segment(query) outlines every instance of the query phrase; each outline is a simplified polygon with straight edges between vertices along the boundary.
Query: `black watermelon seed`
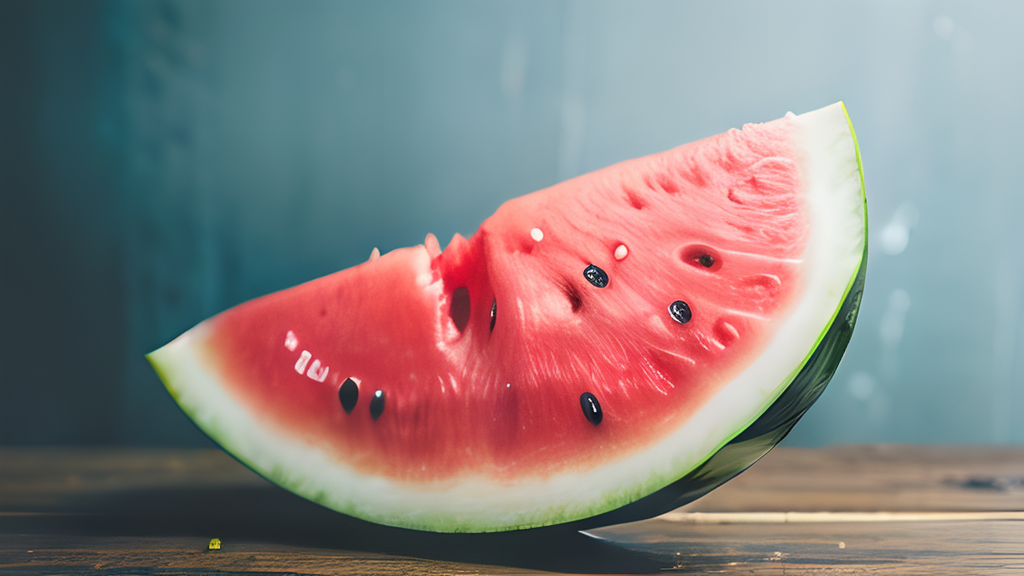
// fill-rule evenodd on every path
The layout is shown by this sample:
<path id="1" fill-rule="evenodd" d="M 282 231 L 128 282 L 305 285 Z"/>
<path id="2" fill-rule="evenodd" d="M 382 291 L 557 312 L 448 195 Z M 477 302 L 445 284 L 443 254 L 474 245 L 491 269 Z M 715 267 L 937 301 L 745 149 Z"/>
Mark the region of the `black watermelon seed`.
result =
<path id="1" fill-rule="evenodd" d="M 603 288 L 607 286 L 609 282 L 607 274 L 600 268 L 592 264 L 586 267 L 583 273 L 585 278 L 593 285 L 599 288 Z"/>
<path id="2" fill-rule="evenodd" d="M 699 263 L 703 266 L 707 268 L 712 267 L 715 263 L 714 257 L 709 254 L 702 254 L 698 259 Z"/>
<path id="3" fill-rule="evenodd" d="M 492 303 L 490 314 L 490 332 L 492 332 L 495 326 L 497 311 L 497 304 L 495 298 Z"/>
<path id="4" fill-rule="evenodd" d="M 677 321 L 681 324 L 685 324 L 692 319 L 692 313 L 690 308 L 686 302 L 678 300 L 669 305 L 668 310 L 673 320 Z"/>
<path id="5" fill-rule="evenodd" d="M 384 409 L 385 401 L 385 397 L 382 390 L 377 390 L 374 394 L 370 402 L 370 414 L 374 420 L 378 419 L 381 415 Z"/>
<path id="6" fill-rule="evenodd" d="M 347 378 L 341 386 L 338 393 L 341 404 L 346 413 L 351 413 L 357 404 L 359 392 L 357 384 L 351 378 Z"/>
<path id="7" fill-rule="evenodd" d="M 591 423 L 596 426 L 600 424 L 603 418 L 602 410 L 596 396 L 589 392 L 585 392 L 580 397 L 580 403 L 584 414 Z"/>

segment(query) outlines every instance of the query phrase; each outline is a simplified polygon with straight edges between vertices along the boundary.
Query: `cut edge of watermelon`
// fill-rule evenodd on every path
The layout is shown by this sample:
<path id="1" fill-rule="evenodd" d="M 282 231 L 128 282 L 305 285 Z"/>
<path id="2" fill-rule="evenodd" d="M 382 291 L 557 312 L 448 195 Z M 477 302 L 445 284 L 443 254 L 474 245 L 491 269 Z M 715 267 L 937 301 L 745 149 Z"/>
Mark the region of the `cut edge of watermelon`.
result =
<path id="1" fill-rule="evenodd" d="M 662 489 L 695 470 L 758 419 L 788 387 L 826 337 L 857 278 L 865 257 L 867 216 L 859 148 L 844 105 L 839 103 L 794 118 L 804 159 L 804 173 L 813 229 L 805 258 L 814 264 L 804 293 L 823 296 L 801 300 L 759 358 L 701 408 L 685 425 L 647 450 L 590 471 L 499 486 L 485 476 L 415 484 L 364 475 L 333 459 L 319 448 L 259 421 L 226 391 L 204 354 L 214 318 L 204 322 L 147 356 L 175 400 L 202 430 L 247 466 L 285 488 L 342 513 L 388 525 L 443 532 L 482 532 L 529 528 L 572 522 L 606 513 Z"/>

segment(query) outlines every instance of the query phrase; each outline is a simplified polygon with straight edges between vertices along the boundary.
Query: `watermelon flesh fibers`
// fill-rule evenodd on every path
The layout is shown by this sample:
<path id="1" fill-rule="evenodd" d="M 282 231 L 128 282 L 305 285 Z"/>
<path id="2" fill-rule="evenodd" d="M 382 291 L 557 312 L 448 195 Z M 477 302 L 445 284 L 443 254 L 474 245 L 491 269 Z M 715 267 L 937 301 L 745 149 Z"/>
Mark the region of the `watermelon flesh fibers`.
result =
<path id="1" fill-rule="evenodd" d="M 831 379 L 853 329 L 866 266 L 866 215 L 859 151 L 842 103 L 813 112 L 729 132 L 652 156 L 627 161 L 508 202 L 469 239 L 456 235 L 443 252 L 433 235 L 421 246 L 399 249 L 352 268 L 237 306 L 200 324 L 148 357 L 181 407 L 214 440 L 254 470 L 289 490 L 346 514 L 387 525 L 443 532 L 488 532 L 563 524 L 584 527 L 651 517 L 698 497 L 745 469 L 783 437 Z"/>

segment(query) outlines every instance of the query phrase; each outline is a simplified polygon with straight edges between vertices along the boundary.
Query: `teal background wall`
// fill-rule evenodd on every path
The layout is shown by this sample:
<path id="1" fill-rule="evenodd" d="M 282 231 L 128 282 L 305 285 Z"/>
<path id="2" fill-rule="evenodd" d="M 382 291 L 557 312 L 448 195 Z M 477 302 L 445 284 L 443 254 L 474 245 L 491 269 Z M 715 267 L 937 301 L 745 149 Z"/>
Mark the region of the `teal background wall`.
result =
<path id="1" fill-rule="evenodd" d="M 1024 4 L 1017 2 L 441 2 L 8 2 L 0 3 L 0 444 L 89 444 L 200 445 L 208 442 L 175 407 L 141 355 L 232 304 L 359 263 L 371 252 L 420 243 L 427 232 L 468 235 L 504 200 L 620 160 L 655 152 L 737 126 L 846 100 L 862 145 L 872 224 L 869 275 L 859 325 L 846 358 L 826 393 L 786 441 L 795 445 L 870 442 L 1024 443 L 1024 348 L 1021 299 L 1024 294 L 1024 192 L 1019 178 L 1024 134 Z"/>

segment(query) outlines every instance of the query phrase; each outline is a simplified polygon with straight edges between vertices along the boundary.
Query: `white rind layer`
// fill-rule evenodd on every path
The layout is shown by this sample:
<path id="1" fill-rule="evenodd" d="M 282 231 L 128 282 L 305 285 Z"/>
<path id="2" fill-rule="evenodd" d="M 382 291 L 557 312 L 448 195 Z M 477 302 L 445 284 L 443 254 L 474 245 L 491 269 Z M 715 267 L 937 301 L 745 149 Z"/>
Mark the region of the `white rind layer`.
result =
<path id="1" fill-rule="evenodd" d="M 199 426 L 237 458 L 262 475 L 296 493 L 338 511 L 381 524 L 437 531 L 494 531 L 550 525 L 582 519 L 613 510 L 660 489 L 689 473 L 759 417 L 789 385 L 825 336 L 859 270 L 865 253 L 866 210 L 855 140 L 842 103 L 837 104 L 793 118 L 795 146 L 803 156 L 802 171 L 812 226 L 804 258 L 806 274 L 805 295 L 758 359 L 702 407 L 684 426 L 643 452 L 586 472 L 498 483 L 486 476 L 466 476 L 428 483 L 403 482 L 360 473 L 314 445 L 290 436 L 287 431 L 258 420 L 229 394 L 203 358 L 204 344 L 212 331 L 207 320 L 149 356 L 175 399 Z"/>

